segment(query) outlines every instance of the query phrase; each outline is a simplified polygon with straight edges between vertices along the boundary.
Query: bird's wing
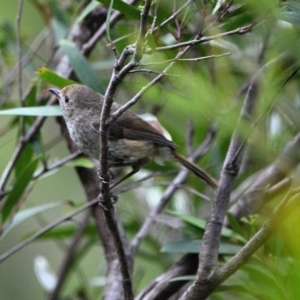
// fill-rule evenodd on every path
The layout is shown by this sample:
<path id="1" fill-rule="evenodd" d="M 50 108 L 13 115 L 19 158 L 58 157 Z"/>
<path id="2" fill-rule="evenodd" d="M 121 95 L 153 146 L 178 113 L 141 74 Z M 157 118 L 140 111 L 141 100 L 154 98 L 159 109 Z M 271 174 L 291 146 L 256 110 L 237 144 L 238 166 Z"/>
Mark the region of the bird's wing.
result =
<path id="1" fill-rule="evenodd" d="M 109 129 L 109 139 L 125 139 L 138 140 L 151 141 L 156 144 L 169 147 L 173 149 L 176 148 L 175 144 L 168 140 L 153 127 L 130 111 L 127 111 L 121 115 L 112 125 Z M 93 123 L 93 128 L 99 128 L 99 123 L 95 122 L 97 123 Z"/>

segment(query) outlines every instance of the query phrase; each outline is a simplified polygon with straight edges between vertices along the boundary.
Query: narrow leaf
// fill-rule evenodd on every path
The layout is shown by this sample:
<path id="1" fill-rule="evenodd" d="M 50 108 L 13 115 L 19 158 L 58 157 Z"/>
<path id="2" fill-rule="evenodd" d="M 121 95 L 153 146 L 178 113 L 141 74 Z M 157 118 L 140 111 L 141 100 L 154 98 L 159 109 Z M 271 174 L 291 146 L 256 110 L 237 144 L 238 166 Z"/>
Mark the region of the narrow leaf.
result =
<path id="1" fill-rule="evenodd" d="M 186 223 L 194 226 L 200 229 L 204 230 L 206 225 L 206 221 L 203 220 L 196 217 L 180 213 L 181 212 L 171 211 L 167 211 L 171 214 L 179 218 L 185 222 Z M 233 238 L 239 241 L 244 242 L 245 242 L 245 239 L 240 235 L 236 233 L 232 230 L 228 228 L 222 228 L 221 236 L 224 237 L 229 238 Z"/>
<path id="2" fill-rule="evenodd" d="M 114 0 L 110 0 L 110 4 L 107 12 L 106 25 L 106 34 L 109 42 L 111 42 L 110 31 L 110 20 L 112 12 L 112 8 L 113 6 Z"/>
<path id="3" fill-rule="evenodd" d="M 44 68 L 39 68 L 39 69 L 36 73 L 37 76 L 42 79 L 46 82 L 50 84 L 59 88 L 62 88 L 68 85 L 76 83 L 76 82 L 66 78 L 62 77 L 58 75 L 54 72 L 48 69 L 43 67 Z"/>
<path id="4" fill-rule="evenodd" d="M 140 18 L 140 10 L 120 0 L 114 0 L 113 2 L 113 9 L 117 10 L 123 14 L 124 14 L 125 17 L 129 19 L 139 20 Z M 111 2 L 111 0 L 99 0 L 97 1 L 103 4 L 107 7 L 109 7 Z"/>
<path id="5" fill-rule="evenodd" d="M 60 106 L 40 106 L 36 107 L 21 107 L 10 109 L 4 110 L 0 110 L 0 115 L 14 115 L 33 116 L 62 116 L 62 112 L 61 111 Z"/>
<path id="6" fill-rule="evenodd" d="M 73 26 L 75 26 L 79 24 L 88 14 L 98 6 L 99 6 L 99 2 L 94 0 L 92 0 L 84 9 L 81 13 L 76 19 Z"/>
<path id="7" fill-rule="evenodd" d="M 28 209 L 24 209 L 24 210 L 17 213 L 12 222 L 5 230 L 1 238 L 2 239 L 13 229 L 19 225 L 23 222 L 37 214 L 41 213 L 62 205 L 62 203 L 51 203 L 47 204 L 34 207 Z"/>
<path id="8" fill-rule="evenodd" d="M 19 176 L 19 177 L 16 181 L 12 190 L 9 194 L 7 198 L 3 207 L 2 214 L 2 219 L 3 223 L 6 221 L 9 216 L 15 205 L 19 200 L 26 188 L 30 182 L 33 174 L 37 166 L 40 159 L 40 157 L 36 157 L 36 158 L 29 162 L 25 169 L 24 170 L 23 174 Z"/>
<path id="9" fill-rule="evenodd" d="M 70 42 L 66 40 L 61 40 L 60 42 L 60 46 L 62 50 L 68 57 L 72 66 L 74 69 L 77 76 L 82 83 L 88 86 L 94 90 L 103 94 L 105 93 L 104 88 L 95 71 L 93 70 L 88 61 L 76 47 Z"/>

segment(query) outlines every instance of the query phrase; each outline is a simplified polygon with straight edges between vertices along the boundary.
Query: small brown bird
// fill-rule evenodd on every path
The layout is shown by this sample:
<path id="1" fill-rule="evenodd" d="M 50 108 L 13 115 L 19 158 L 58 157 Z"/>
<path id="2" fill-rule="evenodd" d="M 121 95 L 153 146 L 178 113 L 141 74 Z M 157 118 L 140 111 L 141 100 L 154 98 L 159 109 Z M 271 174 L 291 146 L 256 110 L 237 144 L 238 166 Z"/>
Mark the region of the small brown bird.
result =
<path id="1" fill-rule="evenodd" d="M 132 171 L 124 177 L 118 183 L 133 175 L 144 165 L 148 163 L 150 159 L 155 157 L 164 160 L 177 161 L 191 171 L 215 189 L 218 185 L 217 181 L 196 165 L 188 160 L 180 154 L 176 152 L 176 146 L 153 127 L 132 112 L 127 110 L 109 127 L 109 139 L 108 143 L 109 161 L 111 167 L 132 166 Z M 61 91 L 53 88 L 48 90 L 58 97 L 59 101 L 71 138 L 82 152 L 96 159 L 99 159 L 99 121 L 101 110 L 103 105 L 104 97 L 86 86 L 75 84 L 64 87 Z M 114 112 L 121 106 L 114 102 L 110 111 Z"/>

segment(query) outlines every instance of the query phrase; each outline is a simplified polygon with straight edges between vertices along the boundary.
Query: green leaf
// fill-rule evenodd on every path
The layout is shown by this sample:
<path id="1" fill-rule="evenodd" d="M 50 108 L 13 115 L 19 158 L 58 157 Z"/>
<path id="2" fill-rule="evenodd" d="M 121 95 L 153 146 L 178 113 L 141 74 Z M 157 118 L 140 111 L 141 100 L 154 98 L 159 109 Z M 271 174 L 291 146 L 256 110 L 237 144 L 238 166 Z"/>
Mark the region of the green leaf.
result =
<path id="1" fill-rule="evenodd" d="M 112 12 L 112 8 L 113 6 L 114 0 L 110 0 L 110 4 L 107 12 L 106 25 L 105 23 L 106 27 L 106 34 L 109 42 L 111 42 L 110 29 L 110 20 Z"/>
<path id="2" fill-rule="evenodd" d="M 72 237 L 76 232 L 78 230 L 78 226 L 75 224 L 71 224 L 73 225 L 66 225 L 54 228 L 51 230 L 46 232 L 37 239 L 64 239 Z M 94 238 L 96 233 L 96 229 L 94 224 L 89 224 L 86 229 L 84 236 Z M 30 236 L 35 233 L 30 233 L 29 237 Z"/>
<path id="3" fill-rule="evenodd" d="M 7 198 L 3 207 L 2 214 L 2 219 L 3 223 L 6 221 L 9 216 L 15 205 L 19 200 L 26 188 L 30 182 L 33 174 L 39 162 L 40 158 L 41 157 L 36 157 L 36 158 L 29 162 L 27 166 L 25 167 L 23 172 L 16 181 L 12 190 L 9 194 Z"/>
<path id="4" fill-rule="evenodd" d="M 282 4 L 284 5 L 282 6 L 285 6 L 294 12 L 300 15 L 300 3 L 292 2 L 287 2 Z"/>
<path id="5" fill-rule="evenodd" d="M 69 16 L 67 12 L 63 7 L 59 1 L 48 1 L 49 6 L 50 4 L 51 13 L 57 21 L 67 26 L 70 24 L 70 20 Z"/>
<path id="6" fill-rule="evenodd" d="M 93 70 L 88 61 L 76 47 L 70 42 L 66 40 L 61 40 L 60 42 L 60 46 L 63 52 L 67 55 L 72 66 L 77 76 L 82 83 L 88 86 L 94 90 L 103 94 L 105 92 L 104 88 L 95 71 Z"/>
<path id="7" fill-rule="evenodd" d="M 37 101 L 36 100 L 38 92 L 37 90 L 37 86 L 38 85 L 34 84 L 30 87 L 30 91 L 27 96 L 25 100 L 25 103 L 26 107 L 36 106 L 37 105 Z M 36 79 L 35 81 L 37 81 Z"/>
<path id="8" fill-rule="evenodd" d="M 58 75 L 52 71 L 44 67 L 43 68 L 39 68 L 39 69 L 36 73 L 37 76 L 46 82 L 50 84 L 59 88 L 62 88 L 68 85 L 70 85 L 76 83 L 75 81 L 62 77 Z"/>
<path id="9" fill-rule="evenodd" d="M 179 218 L 185 222 L 186 223 L 194 226 L 200 229 L 204 230 L 206 225 L 206 221 L 203 220 L 193 216 L 188 215 L 175 211 L 167 211 L 171 214 Z M 241 242 L 245 243 L 246 241 L 242 236 L 236 233 L 232 230 L 228 228 L 222 228 L 221 236 L 224 237 L 229 238 L 233 238 Z"/>
<path id="10" fill-rule="evenodd" d="M 2 239 L 13 229 L 23 222 L 37 214 L 41 213 L 62 205 L 62 203 L 51 203 L 43 205 L 34 207 L 28 209 L 24 209 L 24 210 L 17 213 L 13 220 L 5 230 L 1 238 Z"/>
<path id="11" fill-rule="evenodd" d="M 243 236 L 243 232 L 242 227 L 237 220 L 231 213 L 227 212 L 227 215 L 226 213 L 230 226 L 234 231 L 235 232 L 242 236 Z"/>
<path id="12" fill-rule="evenodd" d="M 151 49 L 152 52 L 155 52 L 156 46 L 156 42 L 154 36 L 154 35 L 149 32 L 147 32 L 145 37 L 147 42 L 147 44 Z"/>
<path id="13" fill-rule="evenodd" d="M 140 20 L 140 10 L 120 0 L 114 0 L 113 3 L 113 9 L 117 10 L 123 14 L 124 14 L 125 17 L 129 19 Z M 109 7 L 111 2 L 111 0 L 99 0 L 97 1 L 103 4 L 107 7 Z"/>
<path id="14" fill-rule="evenodd" d="M 10 109 L 4 110 L 0 110 L 0 115 L 14 115 L 33 116 L 62 116 L 62 112 L 61 111 L 60 106 L 39 106 L 35 107 L 21 107 Z"/>
<path id="15" fill-rule="evenodd" d="M 76 19 L 73 25 L 73 27 L 74 27 L 80 23 L 86 16 L 98 6 L 99 6 L 99 2 L 95 0 L 92 0 L 83 10 L 81 13 Z"/>
<path id="16" fill-rule="evenodd" d="M 84 157 L 80 157 L 67 163 L 66 166 L 71 167 L 81 167 L 88 168 L 90 169 L 94 167 L 94 164 L 91 159 L 89 159 Z"/>
<path id="17" fill-rule="evenodd" d="M 14 175 L 17 180 L 18 180 L 23 173 L 24 170 L 28 164 L 28 161 L 31 161 L 34 153 L 33 154 L 33 149 L 31 144 L 27 144 L 24 148 L 22 152 L 17 160 L 14 170 Z"/>
<path id="18" fill-rule="evenodd" d="M 290 23 L 299 27 L 300 27 L 300 15 L 298 13 L 292 12 L 282 12 L 282 19 Z"/>

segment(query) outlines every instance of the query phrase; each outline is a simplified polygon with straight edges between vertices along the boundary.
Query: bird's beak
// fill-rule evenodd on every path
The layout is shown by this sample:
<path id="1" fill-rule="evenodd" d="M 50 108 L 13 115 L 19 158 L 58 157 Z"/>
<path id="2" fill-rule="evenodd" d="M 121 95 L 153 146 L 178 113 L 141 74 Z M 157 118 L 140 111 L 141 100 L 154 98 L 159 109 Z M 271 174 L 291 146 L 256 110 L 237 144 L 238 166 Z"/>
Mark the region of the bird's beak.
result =
<path id="1" fill-rule="evenodd" d="M 54 88 L 50 88 L 49 91 L 53 94 L 59 98 L 60 98 L 60 91 L 59 90 Z"/>

